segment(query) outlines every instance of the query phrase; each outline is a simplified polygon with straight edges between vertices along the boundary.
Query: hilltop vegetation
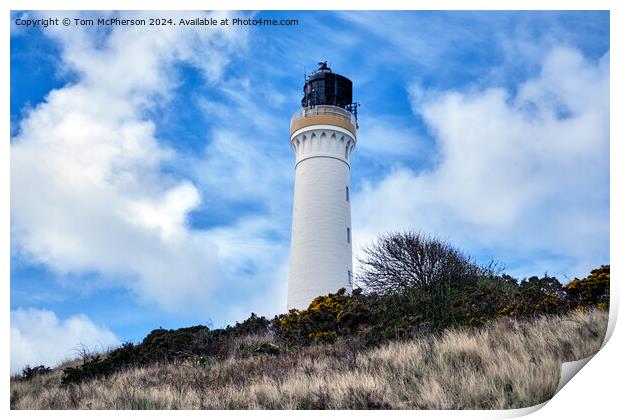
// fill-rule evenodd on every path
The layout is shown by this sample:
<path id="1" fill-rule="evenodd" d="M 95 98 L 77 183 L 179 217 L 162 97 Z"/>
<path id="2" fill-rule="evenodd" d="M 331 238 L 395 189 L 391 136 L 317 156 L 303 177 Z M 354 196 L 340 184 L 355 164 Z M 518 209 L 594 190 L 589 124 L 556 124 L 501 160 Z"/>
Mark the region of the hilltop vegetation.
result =
<path id="1" fill-rule="evenodd" d="M 106 354 L 86 356 L 82 362 L 51 371 L 44 367 L 30 368 L 11 382 L 13 408 L 505 408 L 536 404 L 550 398 L 557 383 L 561 362 L 589 356 L 599 348 L 606 331 L 610 270 L 608 264 L 592 271 L 590 276 L 563 284 L 548 275 L 520 280 L 499 272 L 496 265 L 481 266 L 448 244 L 416 233 L 407 232 L 382 237 L 368 248 L 358 280 L 361 287 L 348 294 L 344 289 L 314 299 L 306 310 L 293 310 L 270 319 L 253 314 L 247 320 L 219 330 L 201 326 L 173 330 L 155 329 L 140 343 L 126 343 Z"/>
<path id="2" fill-rule="evenodd" d="M 16 409 L 380 409 L 492 409 L 519 408 L 538 404 L 552 397 L 559 379 L 562 361 L 575 360 L 591 355 L 600 348 L 607 326 L 607 311 L 595 310 L 558 316 L 543 316 L 528 320 L 510 318 L 500 319 L 486 327 L 474 329 L 452 328 L 435 335 L 391 342 L 367 349 L 352 339 L 295 347 L 280 347 L 277 353 L 255 351 L 270 345 L 276 338 L 273 333 L 253 334 L 231 338 L 228 356 L 202 359 L 180 358 L 173 362 L 156 362 L 128 367 L 106 376 L 101 376 L 76 384 L 62 385 L 62 370 L 56 370 L 24 381 L 14 378 L 11 382 L 11 408 Z"/>

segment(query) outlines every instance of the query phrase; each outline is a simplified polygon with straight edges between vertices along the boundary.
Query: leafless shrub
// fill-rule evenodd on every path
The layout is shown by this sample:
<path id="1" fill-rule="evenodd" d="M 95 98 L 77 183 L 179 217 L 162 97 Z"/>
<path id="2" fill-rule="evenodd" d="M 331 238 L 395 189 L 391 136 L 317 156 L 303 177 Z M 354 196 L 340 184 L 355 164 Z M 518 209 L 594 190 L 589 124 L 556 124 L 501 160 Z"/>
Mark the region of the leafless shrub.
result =
<path id="1" fill-rule="evenodd" d="M 73 350 L 76 356 L 81 362 L 81 363 L 85 363 L 95 359 L 95 358 L 100 357 L 105 353 L 102 349 L 98 349 L 97 346 L 91 350 L 86 344 L 80 343 Z"/>
<path id="2" fill-rule="evenodd" d="M 365 257 L 360 259 L 362 266 L 357 280 L 367 291 L 381 293 L 403 293 L 412 288 L 421 291 L 430 291 L 443 287 L 449 287 L 451 283 L 458 283 L 469 282 L 484 275 L 493 275 L 498 269 L 496 262 L 484 267 L 478 265 L 469 257 L 446 242 L 421 233 L 406 231 L 381 236 L 364 249 Z"/>

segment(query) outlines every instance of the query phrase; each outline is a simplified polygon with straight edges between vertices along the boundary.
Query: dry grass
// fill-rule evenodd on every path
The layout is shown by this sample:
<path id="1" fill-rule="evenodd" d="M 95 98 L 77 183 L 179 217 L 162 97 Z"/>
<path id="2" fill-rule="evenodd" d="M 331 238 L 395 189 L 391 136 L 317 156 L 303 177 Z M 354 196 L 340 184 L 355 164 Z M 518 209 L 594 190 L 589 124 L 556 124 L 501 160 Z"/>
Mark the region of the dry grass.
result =
<path id="1" fill-rule="evenodd" d="M 11 407 L 15 409 L 361 409 L 380 408 L 403 409 L 494 409 L 517 408 L 538 404 L 551 398 L 558 382 L 562 362 L 584 358 L 594 353 L 600 348 L 607 326 L 607 312 L 595 311 L 588 313 L 575 313 L 561 317 L 546 317 L 531 321 L 500 320 L 487 328 L 475 331 L 457 330 L 447 331 L 439 336 L 405 342 L 396 342 L 371 350 L 360 349 L 352 342 L 308 347 L 275 355 L 253 355 L 246 350 L 270 337 L 251 336 L 238 341 L 235 356 L 206 366 L 197 366 L 190 364 L 164 364 L 128 370 L 109 377 L 67 387 L 60 387 L 61 372 L 57 370 L 28 382 L 11 379 Z"/>

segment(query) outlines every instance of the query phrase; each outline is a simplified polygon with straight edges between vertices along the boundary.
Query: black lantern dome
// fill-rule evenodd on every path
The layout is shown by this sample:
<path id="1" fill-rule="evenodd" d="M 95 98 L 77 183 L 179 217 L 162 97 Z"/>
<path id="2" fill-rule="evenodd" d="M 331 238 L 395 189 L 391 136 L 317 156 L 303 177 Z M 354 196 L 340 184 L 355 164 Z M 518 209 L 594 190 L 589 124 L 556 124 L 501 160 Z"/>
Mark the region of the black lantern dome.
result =
<path id="1" fill-rule="evenodd" d="M 319 62 L 320 67 L 307 78 L 304 85 L 304 96 L 301 102 L 303 107 L 313 107 L 319 105 L 331 105 L 349 110 L 352 103 L 352 94 L 353 86 L 351 80 L 335 73 L 327 66 L 327 62 Z"/>

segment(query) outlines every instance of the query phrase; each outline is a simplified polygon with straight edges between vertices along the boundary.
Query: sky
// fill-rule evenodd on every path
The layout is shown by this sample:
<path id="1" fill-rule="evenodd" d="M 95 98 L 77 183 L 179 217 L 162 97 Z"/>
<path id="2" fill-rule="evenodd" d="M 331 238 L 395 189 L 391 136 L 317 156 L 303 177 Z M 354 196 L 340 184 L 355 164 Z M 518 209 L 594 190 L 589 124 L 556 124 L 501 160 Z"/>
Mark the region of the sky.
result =
<path id="1" fill-rule="evenodd" d="M 411 229 L 444 239 L 482 263 L 498 261 L 516 278 L 548 273 L 565 282 L 609 261 L 609 13 L 596 11 L 554 12 L 350 12 L 346 11 L 190 12 L 15 12 L 11 14 L 10 100 L 11 122 L 11 368 L 14 373 L 26 365 L 54 365 L 75 355 L 83 346 L 97 352 L 127 341 L 139 342 L 150 330 L 202 324 L 217 328 L 246 318 L 253 312 L 270 317 L 285 310 L 295 159 L 288 142 L 290 116 L 299 109 L 304 76 L 325 59 L 333 70 L 353 80 L 355 100 L 360 102 L 358 142 L 351 161 L 352 235 L 355 259 L 382 233 Z M 192 18 L 196 17 L 298 19 L 297 26 L 122 27 L 70 26 L 28 28 L 14 24 L 17 18 L 34 19 L 48 17 Z"/>

